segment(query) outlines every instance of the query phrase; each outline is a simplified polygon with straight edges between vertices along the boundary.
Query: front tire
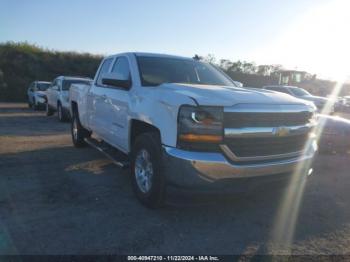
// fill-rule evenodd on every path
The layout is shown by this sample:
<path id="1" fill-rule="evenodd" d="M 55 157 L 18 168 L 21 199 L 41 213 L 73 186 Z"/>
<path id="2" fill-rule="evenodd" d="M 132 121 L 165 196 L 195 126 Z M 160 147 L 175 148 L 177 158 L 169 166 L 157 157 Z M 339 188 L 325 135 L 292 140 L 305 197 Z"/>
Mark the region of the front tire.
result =
<path id="1" fill-rule="evenodd" d="M 83 127 L 80 122 L 79 117 L 77 112 L 73 112 L 73 115 L 71 119 L 71 131 L 72 139 L 74 146 L 78 148 L 86 146 L 86 142 L 84 140 L 85 138 L 90 136 L 91 134 L 89 131 L 84 128 Z"/>
<path id="2" fill-rule="evenodd" d="M 67 117 L 65 112 L 64 111 L 62 106 L 60 102 L 58 102 L 57 107 L 57 115 L 60 122 L 66 122 L 68 118 Z"/>
<path id="3" fill-rule="evenodd" d="M 164 204 L 165 194 L 166 190 L 165 185 L 165 180 L 162 169 L 161 144 L 159 134 L 155 132 L 143 133 L 137 137 L 132 149 L 131 160 L 132 183 L 133 189 L 139 201 L 146 206 L 150 208 L 158 208 Z"/>

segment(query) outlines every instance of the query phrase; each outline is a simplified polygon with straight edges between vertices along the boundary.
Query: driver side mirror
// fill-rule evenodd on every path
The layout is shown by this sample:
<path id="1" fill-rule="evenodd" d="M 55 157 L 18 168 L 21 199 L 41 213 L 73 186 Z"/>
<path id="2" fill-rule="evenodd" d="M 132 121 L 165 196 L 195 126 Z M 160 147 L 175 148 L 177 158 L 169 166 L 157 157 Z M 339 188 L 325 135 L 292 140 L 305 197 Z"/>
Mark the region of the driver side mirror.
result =
<path id="1" fill-rule="evenodd" d="M 121 88 L 126 89 L 130 89 L 131 85 L 131 81 L 129 78 L 127 79 L 121 75 L 116 73 L 107 73 L 109 74 L 104 74 L 102 78 L 102 84 L 105 85 Z"/>

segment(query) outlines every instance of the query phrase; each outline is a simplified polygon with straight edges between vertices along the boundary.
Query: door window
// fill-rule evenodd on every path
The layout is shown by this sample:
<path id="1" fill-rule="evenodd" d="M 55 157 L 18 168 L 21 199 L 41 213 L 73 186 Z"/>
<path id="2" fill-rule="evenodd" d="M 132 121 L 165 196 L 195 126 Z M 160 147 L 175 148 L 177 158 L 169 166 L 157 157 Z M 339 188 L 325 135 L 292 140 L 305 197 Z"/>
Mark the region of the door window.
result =
<path id="1" fill-rule="evenodd" d="M 55 79 L 52 84 L 52 89 L 54 90 L 58 90 L 57 83 L 57 79 Z"/>
<path id="2" fill-rule="evenodd" d="M 105 60 L 102 65 L 99 72 L 97 79 L 97 85 L 99 85 L 103 86 L 102 82 L 102 78 L 103 74 L 108 72 L 113 59 L 114 58 L 109 58 Z"/>
<path id="3" fill-rule="evenodd" d="M 114 64 L 112 69 L 112 73 L 116 73 L 121 76 L 121 77 L 123 80 L 127 80 L 130 79 L 130 70 L 128 61 L 126 57 L 119 57 Z"/>
<path id="4" fill-rule="evenodd" d="M 62 80 L 60 79 L 59 78 L 56 82 L 57 90 L 60 91 L 61 91 L 62 87 L 61 89 L 62 84 Z"/>

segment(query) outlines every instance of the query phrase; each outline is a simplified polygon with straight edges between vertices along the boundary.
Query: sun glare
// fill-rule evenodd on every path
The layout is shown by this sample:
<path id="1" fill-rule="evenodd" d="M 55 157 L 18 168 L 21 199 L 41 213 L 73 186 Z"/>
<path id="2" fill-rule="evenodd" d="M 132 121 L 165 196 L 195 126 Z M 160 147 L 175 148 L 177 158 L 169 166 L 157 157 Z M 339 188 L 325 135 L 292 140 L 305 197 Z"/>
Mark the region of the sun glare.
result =
<path id="1" fill-rule="evenodd" d="M 330 1 L 315 7 L 304 14 L 295 14 L 295 18 L 296 22 L 292 22 L 290 26 L 285 28 L 283 35 L 274 39 L 264 47 L 256 51 L 256 56 L 259 60 L 271 63 L 281 63 L 289 69 L 297 69 L 304 70 L 317 74 L 321 77 L 331 78 L 333 80 L 340 80 L 342 77 L 350 75 L 350 71 L 348 65 L 350 58 L 349 45 L 350 47 L 350 37 L 348 27 L 350 23 L 350 16 L 347 14 L 350 9 L 350 1 L 344 0 L 337 0 L 335 1 Z"/>
<path id="2" fill-rule="evenodd" d="M 286 64 L 299 64 L 304 67 L 329 76 L 333 78 L 336 82 L 330 97 L 338 97 L 344 83 L 350 75 L 347 64 L 350 59 L 348 48 L 350 44 L 349 37 L 346 27 L 350 24 L 350 20 L 347 13 L 350 8 L 350 2 L 344 1 L 332 1 L 317 8 L 308 14 L 289 30 L 274 48 L 281 54 L 280 61 L 286 61 Z M 292 253 L 292 245 L 303 195 L 304 193 L 308 171 L 312 167 L 312 163 L 303 163 L 303 165 L 298 166 L 292 176 L 288 186 L 281 200 L 272 233 L 270 247 L 272 252 L 277 248 L 280 253 Z M 328 100 L 321 113 L 322 114 L 328 115 L 334 105 L 334 101 Z M 323 130 L 324 125 L 320 124 L 314 130 L 314 137 L 319 140 Z M 310 138 L 305 147 L 312 146 L 313 140 Z M 284 47 L 289 52 L 284 52 L 278 48 Z"/>
<path id="3" fill-rule="evenodd" d="M 297 224 L 298 217 L 308 175 L 312 174 L 312 162 L 303 162 L 299 165 L 298 165 L 292 175 L 288 185 L 283 195 L 277 212 L 273 230 L 272 231 L 270 246 L 271 252 L 275 252 L 276 248 L 281 254 L 292 254 L 292 245 Z M 305 150 L 307 153 L 308 148 L 315 146 L 316 141 L 319 141 L 323 131 L 325 122 L 322 122 L 315 127 L 312 135 L 306 143 L 305 146 Z M 332 97 L 337 97 L 341 91 L 344 81 L 338 81 L 333 88 Z M 331 110 L 334 105 L 334 101 L 328 100 L 321 113 L 328 116 Z"/>

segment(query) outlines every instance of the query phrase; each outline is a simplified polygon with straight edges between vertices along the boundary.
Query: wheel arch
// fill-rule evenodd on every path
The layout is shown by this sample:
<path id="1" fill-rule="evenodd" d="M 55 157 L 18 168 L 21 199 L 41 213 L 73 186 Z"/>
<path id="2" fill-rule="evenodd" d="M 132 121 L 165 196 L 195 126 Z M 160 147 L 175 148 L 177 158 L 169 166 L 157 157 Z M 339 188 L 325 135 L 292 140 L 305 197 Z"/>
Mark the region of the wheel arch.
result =
<path id="1" fill-rule="evenodd" d="M 135 119 L 131 119 L 130 122 L 129 142 L 129 148 L 131 149 L 136 139 L 136 137 L 140 135 L 141 134 L 149 132 L 154 132 L 158 133 L 160 140 L 161 138 L 161 134 L 160 129 L 153 125 L 145 122 L 141 120 Z"/>
<path id="2" fill-rule="evenodd" d="M 71 105 L 70 109 L 72 114 L 75 112 L 78 112 L 78 106 L 77 102 L 73 101 L 71 101 Z"/>

